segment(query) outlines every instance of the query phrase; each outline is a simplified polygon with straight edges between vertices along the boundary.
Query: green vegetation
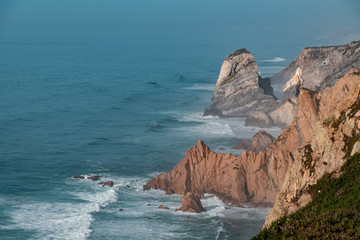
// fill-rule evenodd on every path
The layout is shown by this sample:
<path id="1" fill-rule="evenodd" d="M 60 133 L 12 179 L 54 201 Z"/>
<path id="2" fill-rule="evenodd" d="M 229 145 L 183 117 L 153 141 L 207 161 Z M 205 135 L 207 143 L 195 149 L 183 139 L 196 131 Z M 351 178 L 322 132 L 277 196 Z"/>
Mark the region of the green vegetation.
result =
<path id="1" fill-rule="evenodd" d="M 348 159 L 341 170 L 343 175 L 335 179 L 334 173 L 327 173 L 318 181 L 316 185 L 311 186 L 309 190 L 314 200 L 297 212 L 286 217 L 284 217 L 275 222 L 267 229 L 262 231 L 252 239 L 360 239 L 360 152 Z"/>

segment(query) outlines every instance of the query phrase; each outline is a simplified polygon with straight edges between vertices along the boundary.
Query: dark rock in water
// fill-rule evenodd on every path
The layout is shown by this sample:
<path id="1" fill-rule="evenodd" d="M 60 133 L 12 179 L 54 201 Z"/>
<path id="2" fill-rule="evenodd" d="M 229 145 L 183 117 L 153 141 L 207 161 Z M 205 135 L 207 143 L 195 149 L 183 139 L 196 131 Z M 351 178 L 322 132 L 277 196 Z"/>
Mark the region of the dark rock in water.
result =
<path id="1" fill-rule="evenodd" d="M 193 194 L 192 192 L 189 192 L 185 194 L 182 201 L 182 206 L 178 209 L 174 210 L 177 211 L 193 212 L 196 213 L 205 212 L 206 210 L 202 205 L 200 199 L 197 194 Z"/>
<path id="2" fill-rule="evenodd" d="M 169 209 L 167 206 L 161 205 L 157 208 L 162 209 Z"/>
<path id="3" fill-rule="evenodd" d="M 103 187 L 106 186 L 113 187 L 113 183 L 114 185 L 113 181 L 109 181 L 105 182 L 99 182 L 98 185 L 102 185 Z"/>
<path id="4" fill-rule="evenodd" d="M 107 181 L 105 184 L 105 186 L 113 187 L 114 184 L 113 181 Z"/>
<path id="5" fill-rule="evenodd" d="M 224 151 L 226 149 L 222 147 L 221 147 L 217 149 L 220 151 Z"/>
<path id="6" fill-rule="evenodd" d="M 93 175 L 87 178 L 94 181 L 97 181 L 101 179 L 101 176 Z"/>
<path id="7" fill-rule="evenodd" d="M 129 189 L 132 187 L 128 185 L 126 187 Z"/>
<path id="8" fill-rule="evenodd" d="M 147 206 L 151 206 L 151 204 L 147 204 Z"/>
<path id="9" fill-rule="evenodd" d="M 84 179 L 85 177 L 81 175 L 77 175 L 72 178 L 79 179 Z"/>
<path id="10" fill-rule="evenodd" d="M 122 207 L 121 209 L 120 207 L 119 211 L 123 211 Z"/>

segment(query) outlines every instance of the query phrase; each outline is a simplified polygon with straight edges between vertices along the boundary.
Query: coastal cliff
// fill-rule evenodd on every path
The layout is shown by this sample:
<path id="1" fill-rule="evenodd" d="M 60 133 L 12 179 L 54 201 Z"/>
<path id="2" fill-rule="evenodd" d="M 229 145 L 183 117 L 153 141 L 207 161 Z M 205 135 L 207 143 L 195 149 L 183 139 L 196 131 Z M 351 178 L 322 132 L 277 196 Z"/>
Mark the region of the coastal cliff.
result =
<path id="1" fill-rule="evenodd" d="M 326 172 L 339 171 L 344 162 L 352 155 L 360 150 L 360 69 L 358 68 L 349 72 L 332 87 L 320 93 L 303 88 L 299 89 L 298 102 L 295 119 L 271 145 L 266 152 L 255 153 L 250 151 L 245 151 L 239 156 L 217 153 L 210 150 L 203 141 L 199 140 L 197 145 L 189 150 L 185 158 L 168 173 L 162 173 L 144 185 L 144 190 L 157 189 L 165 190 L 169 194 L 175 193 L 180 194 L 191 192 L 200 196 L 206 193 L 214 194 L 224 201 L 240 206 L 245 203 L 256 205 L 269 205 L 275 202 L 274 207 L 266 220 L 266 225 L 282 216 L 293 213 L 312 200 L 309 194 L 309 186 L 316 183 Z"/>
<path id="2" fill-rule="evenodd" d="M 301 51 L 300 55 L 281 71 L 270 78 L 272 83 L 284 85 L 293 77 L 298 69 L 302 69 L 302 73 L 303 85 L 304 87 L 314 91 L 321 91 L 329 86 L 333 86 L 339 78 L 343 77 L 350 70 L 360 66 L 360 41 L 355 41 L 345 45 L 340 46 L 318 47 L 313 47 L 305 48 Z"/>
<path id="3" fill-rule="evenodd" d="M 258 73 L 258 68 L 254 58 L 248 50 L 243 49 L 236 51 L 228 56 L 223 62 L 213 95 L 211 105 L 204 110 L 204 115 L 214 115 L 222 117 L 231 117 L 233 116 L 246 118 L 246 125 L 265 127 L 277 126 L 281 128 L 285 128 L 291 124 L 296 112 L 299 90 L 302 87 L 314 91 L 323 91 L 326 87 L 333 86 L 339 78 L 343 77 L 346 73 L 352 69 L 360 66 L 360 41 L 356 41 L 342 46 L 322 47 L 306 48 L 302 50 L 299 56 L 280 72 L 269 78 L 262 79 Z M 283 85 L 283 99 L 276 99 L 273 94 L 271 83 L 279 85 Z"/>
<path id="4" fill-rule="evenodd" d="M 321 93 L 314 92 L 308 97 L 306 102 L 301 99 L 301 105 L 308 105 L 314 112 L 309 120 L 312 122 L 311 136 L 308 141 L 303 141 L 302 147 L 298 149 L 292 165 L 286 173 L 281 191 L 276 198 L 274 206 L 268 217 L 266 218 L 265 227 L 275 220 L 281 217 L 295 212 L 311 200 L 311 196 L 309 190 L 310 186 L 316 184 L 319 179 L 326 173 L 334 172 L 340 174 L 341 167 L 351 156 L 360 151 L 360 69 L 358 68 L 349 72 L 332 87 L 326 89 Z M 303 98 L 303 94 L 298 98 Z"/>
<path id="5" fill-rule="evenodd" d="M 224 201 L 240 206 L 244 203 L 250 203 L 254 205 L 268 205 L 273 203 L 277 194 L 281 189 L 285 175 L 297 154 L 296 150 L 306 142 L 310 141 L 312 135 L 313 123 L 312 119 L 317 111 L 307 104 L 308 99 L 314 94 L 311 90 L 301 89 L 300 99 L 296 117 L 293 122 L 270 146 L 266 152 L 255 153 L 251 151 L 244 151 L 240 156 L 235 156 L 229 153 L 227 154 L 217 153 L 210 150 L 203 141 L 199 140 L 197 145 L 190 149 L 187 153 L 185 158 L 173 168 L 170 172 L 161 174 L 151 180 L 144 186 L 144 190 L 155 189 L 160 189 L 164 190 L 169 194 L 175 193 L 180 194 L 184 194 L 187 192 L 192 192 L 201 196 L 205 193 L 210 193 L 214 194 Z"/>

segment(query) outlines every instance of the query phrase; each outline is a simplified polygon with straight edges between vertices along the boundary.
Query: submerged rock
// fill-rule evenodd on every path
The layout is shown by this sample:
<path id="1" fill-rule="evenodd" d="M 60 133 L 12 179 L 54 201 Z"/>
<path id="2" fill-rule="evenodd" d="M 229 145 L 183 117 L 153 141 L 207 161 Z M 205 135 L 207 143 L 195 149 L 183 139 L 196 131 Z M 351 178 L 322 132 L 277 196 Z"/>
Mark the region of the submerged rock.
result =
<path id="1" fill-rule="evenodd" d="M 196 213 L 205 212 L 206 210 L 202 205 L 199 196 L 190 192 L 189 192 L 185 194 L 182 200 L 182 206 L 178 209 L 174 210 L 176 211 L 191 212 Z"/>
<path id="2" fill-rule="evenodd" d="M 113 187 L 114 184 L 113 181 L 109 181 L 105 182 L 101 182 L 97 184 L 99 185 L 102 185 L 103 187 L 106 186 Z"/>
<path id="3" fill-rule="evenodd" d="M 169 209 L 167 206 L 161 205 L 157 208 L 162 209 Z"/>
<path id="4" fill-rule="evenodd" d="M 79 179 L 84 179 L 85 177 L 81 175 L 77 175 L 72 178 Z"/>
<path id="5" fill-rule="evenodd" d="M 86 179 L 94 180 L 92 181 L 97 181 L 101 179 L 101 176 L 93 175 L 89 177 Z"/>

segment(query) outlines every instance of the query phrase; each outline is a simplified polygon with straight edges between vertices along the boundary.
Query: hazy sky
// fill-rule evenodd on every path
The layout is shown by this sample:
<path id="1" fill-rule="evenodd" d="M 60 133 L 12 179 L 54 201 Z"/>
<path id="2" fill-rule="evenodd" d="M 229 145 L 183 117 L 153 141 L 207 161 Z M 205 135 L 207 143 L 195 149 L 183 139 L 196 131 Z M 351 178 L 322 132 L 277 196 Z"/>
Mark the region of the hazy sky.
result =
<path id="1" fill-rule="evenodd" d="M 298 38 L 306 42 L 317 44 L 336 44 L 360 39 L 360 0 L 304 0 L 300 1 L 280 0 L 255 0 L 251 1 L 231 0 L 0 0 L 0 42 L 29 42 L 44 43 L 48 42 L 81 43 L 203 43 L 214 44 L 227 43 L 232 44 L 239 40 L 256 44 L 286 41 L 291 41 Z"/>

